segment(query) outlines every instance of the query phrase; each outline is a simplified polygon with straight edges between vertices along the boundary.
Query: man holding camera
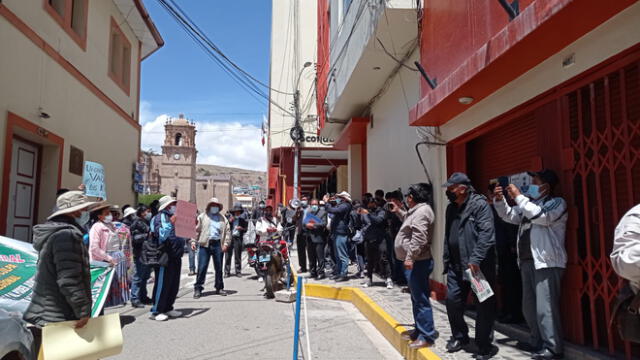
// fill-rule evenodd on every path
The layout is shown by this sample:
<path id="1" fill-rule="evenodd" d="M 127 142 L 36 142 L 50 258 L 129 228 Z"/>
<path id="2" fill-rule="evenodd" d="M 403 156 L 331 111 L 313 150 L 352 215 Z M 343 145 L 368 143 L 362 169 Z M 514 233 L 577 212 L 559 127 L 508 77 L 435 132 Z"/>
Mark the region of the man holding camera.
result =
<path id="1" fill-rule="evenodd" d="M 517 248 L 523 288 L 523 313 L 531 332 L 531 350 L 535 352 L 533 359 L 553 359 L 562 357 L 563 349 L 559 302 L 561 294 L 562 278 L 567 259 L 564 242 L 568 216 L 566 203 L 563 198 L 553 196 L 553 191 L 559 180 L 554 171 L 546 169 L 539 172 L 530 172 L 532 183 L 523 194 L 517 186 L 510 184 L 504 189 L 500 186 L 496 187 L 494 197 L 495 210 L 504 221 L 519 225 Z M 516 206 L 510 206 L 505 199 L 505 191 L 508 196 L 515 201 Z"/>
<path id="2" fill-rule="evenodd" d="M 337 261 L 332 279 L 338 282 L 348 281 L 348 276 L 349 254 L 348 249 L 349 233 L 350 215 L 352 208 L 352 200 L 349 193 L 344 191 L 331 198 L 326 194 L 323 199 L 326 203 L 326 212 L 332 215 L 330 227 L 331 237 L 335 247 Z"/>

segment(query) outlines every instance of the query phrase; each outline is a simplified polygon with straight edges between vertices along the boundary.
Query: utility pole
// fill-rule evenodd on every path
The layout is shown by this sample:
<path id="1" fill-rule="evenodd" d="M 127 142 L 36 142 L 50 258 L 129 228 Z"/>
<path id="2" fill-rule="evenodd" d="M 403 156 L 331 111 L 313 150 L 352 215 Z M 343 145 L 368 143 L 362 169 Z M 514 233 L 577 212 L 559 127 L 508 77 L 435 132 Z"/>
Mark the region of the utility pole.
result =
<path id="1" fill-rule="evenodd" d="M 293 141 L 295 142 L 294 149 L 294 180 L 293 199 L 298 199 L 299 195 L 299 169 L 300 147 L 300 140 L 302 140 L 298 137 Z M 300 93 L 298 89 L 296 89 L 294 95 L 294 108 L 295 122 L 294 129 L 300 129 L 300 118 L 299 95 Z"/>

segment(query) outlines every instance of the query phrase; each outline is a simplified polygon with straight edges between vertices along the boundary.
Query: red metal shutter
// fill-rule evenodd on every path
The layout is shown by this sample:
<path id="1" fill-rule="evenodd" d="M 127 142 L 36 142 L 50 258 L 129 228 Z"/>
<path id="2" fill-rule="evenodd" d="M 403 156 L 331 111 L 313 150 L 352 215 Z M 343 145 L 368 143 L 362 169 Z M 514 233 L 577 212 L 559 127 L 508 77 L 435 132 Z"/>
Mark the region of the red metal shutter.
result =
<path id="1" fill-rule="evenodd" d="M 467 164 L 468 174 L 477 190 L 481 193 L 485 193 L 490 180 L 498 177 L 511 175 L 526 171 L 537 170 L 531 167 L 540 163 L 538 140 L 538 123 L 534 110 L 517 118 L 471 141 L 467 145 Z"/>

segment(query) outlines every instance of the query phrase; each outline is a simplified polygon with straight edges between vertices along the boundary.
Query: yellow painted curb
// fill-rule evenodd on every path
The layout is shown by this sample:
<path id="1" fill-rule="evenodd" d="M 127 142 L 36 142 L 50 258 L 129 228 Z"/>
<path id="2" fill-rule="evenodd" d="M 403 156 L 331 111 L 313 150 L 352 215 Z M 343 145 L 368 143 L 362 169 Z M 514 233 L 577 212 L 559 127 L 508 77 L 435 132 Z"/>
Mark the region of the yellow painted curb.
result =
<path id="1" fill-rule="evenodd" d="M 390 315 L 361 290 L 353 287 L 337 287 L 328 285 L 309 283 L 304 283 L 306 296 L 335 300 L 347 301 L 352 303 L 400 353 L 404 357 L 409 360 L 440 360 L 441 358 L 428 348 L 422 348 L 418 350 L 413 350 L 408 347 L 408 341 L 402 339 L 402 334 L 408 330 L 401 325 Z M 297 286 L 298 277 L 296 272 L 292 269 L 294 276 L 294 282 Z"/>

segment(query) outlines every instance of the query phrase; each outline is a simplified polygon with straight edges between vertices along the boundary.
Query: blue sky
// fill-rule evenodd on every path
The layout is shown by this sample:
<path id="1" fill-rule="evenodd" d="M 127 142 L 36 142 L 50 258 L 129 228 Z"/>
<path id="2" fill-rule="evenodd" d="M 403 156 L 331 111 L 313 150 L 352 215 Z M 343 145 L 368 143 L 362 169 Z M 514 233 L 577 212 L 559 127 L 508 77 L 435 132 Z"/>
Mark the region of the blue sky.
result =
<path id="1" fill-rule="evenodd" d="M 199 133 L 196 143 L 199 153 L 197 162 L 262 170 L 266 167 L 266 156 L 257 156 L 256 151 L 265 153 L 261 143 L 260 127 L 267 110 L 265 103 L 259 103 L 237 84 L 191 40 L 160 5 L 156 0 L 145 0 L 146 6 L 165 41 L 165 46 L 144 61 L 142 67 L 141 108 L 141 120 L 143 127 L 142 145 L 144 149 L 152 148 L 158 151 L 163 139 L 163 123 L 167 116 L 175 116 L 182 113 L 197 123 Z M 205 31 L 211 40 L 239 65 L 264 83 L 268 83 L 270 43 L 271 0 L 229 1 L 207 0 L 178 0 L 176 1 L 195 23 Z"/>

